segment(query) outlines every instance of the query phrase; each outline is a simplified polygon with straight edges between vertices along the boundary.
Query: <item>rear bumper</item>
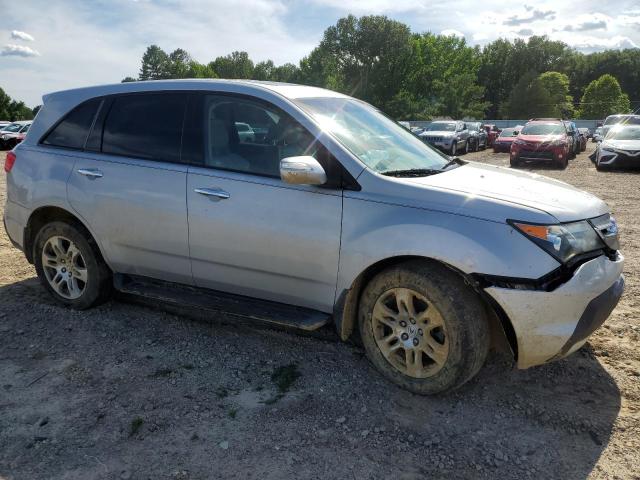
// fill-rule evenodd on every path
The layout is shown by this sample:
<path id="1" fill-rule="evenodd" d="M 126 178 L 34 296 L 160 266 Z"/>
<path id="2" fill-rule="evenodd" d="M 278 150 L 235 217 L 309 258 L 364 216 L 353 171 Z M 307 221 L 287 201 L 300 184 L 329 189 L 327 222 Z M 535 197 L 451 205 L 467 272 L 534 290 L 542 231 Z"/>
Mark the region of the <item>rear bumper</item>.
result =
<path id="1" fill-rule="evenodd" d="M 624 260 L 620 254 L 616 260 L 611 260 L 605 256 L 601 256 L 585 263 L 578 268 L 571 279 L 553 291 L 530 290 L 490 287 L 485 290 L 502 308 L 510 319 L 516 335 L 518 351 L 517 368 L 527 368 L 565 357 L 582 346 L 590 334 L 605 321 L 618 303 L 624 288 L 624 279 L 622 275 Z"/>
<path id="2" fill-rule="evenodd" d="M 5 230 L 10 240 L 15 247 L 21 250 L 24 250 L 24 232 L 28 219 L 28 210 L 17 203 L 7 200 L 5 206 L 3 222 Z"/>

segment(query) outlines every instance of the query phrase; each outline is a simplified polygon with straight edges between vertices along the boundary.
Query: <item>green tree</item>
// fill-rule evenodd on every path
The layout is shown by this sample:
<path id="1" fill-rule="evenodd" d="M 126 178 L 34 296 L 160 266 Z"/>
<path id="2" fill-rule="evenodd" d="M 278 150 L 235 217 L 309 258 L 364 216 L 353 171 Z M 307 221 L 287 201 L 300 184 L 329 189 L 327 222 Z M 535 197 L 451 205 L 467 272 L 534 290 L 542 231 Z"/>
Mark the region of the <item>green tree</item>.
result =
<path id="1" fill-rule="evenodd" d="M 135 78 L 128 76 L 121 80 L 121 83 L 128 83 L 138 81 Z"/>
<path id="2" fill-rule="evenodd" d="M 543 86 L 548 92 L 552 104 L 551 109 L 551 117 L 571 118 L 574 114 L 573 98 L 569 93 L 569 79 L 567 75 L 563 73 L 550 71 L 542 74 L 538 77 Z"/>
<path id="3" fill-rule="evenodd" d="M 515 85 L 511 92 L 507 102 L 503 104 L 501 113 L 504 118 L 521 119 L 526 119 L 534 117 L 549 117 L 553 116 L 553 106 L 551 94 L 545 87 L 543 82 L 540 77 L 535 71 L 531 71 L 524 74 Z"/>
<path id="4" fill-rule="evenodd" d="M 184 50 L 179 48 L 173 51 L 168 57 L 167 71 L 168 77 L 174 79 L 189 78 L 189 74 L 191 59 L 190 55 Z"/>
<path id="5" fill-rule="evenodd" d="M 251 79 L 254 71 L 254 65 L 247 52 L 234 51 L 230 55 L 217 57 L 214 61 L 209 63 L 209 67 L 221 78 L 234 79 Z"/>
<path id="6" fill-rule="evenodd" d="M 336 67 L 332 73 L 340 90 L 372 103 L 382 108 L 400 91 L 410 62 L 411 50 L 411 33 L 408 26 L 400 22 L 392 20 L 384 16 L 365 16 L 358 18 L 350 14 L 348 17 L 338 20 L 337 24 L 326 29 L 315 55 L 325 55 L 332 58 L 321 62 L 322 66 Z"/>
<path id="7" fill-rule="evenodd" d="M 170 78 L 170 60 L 168 55 L 161 48 L 156 45 L 150 45 L 143 55 L 141 69 L 139 75 L 139 80 L 154 80 Z"/>
<path id="8" fill-rule="evenodd" d="M 602 119 L 611 114 L 620 113 L 628 113 L 630 109 L 629 97 L 623 92 L 617 79 L 611 75 L 606 74 L 593 81 L 586 88 L 581 101 L 581 117 L 591 119 Z"/>

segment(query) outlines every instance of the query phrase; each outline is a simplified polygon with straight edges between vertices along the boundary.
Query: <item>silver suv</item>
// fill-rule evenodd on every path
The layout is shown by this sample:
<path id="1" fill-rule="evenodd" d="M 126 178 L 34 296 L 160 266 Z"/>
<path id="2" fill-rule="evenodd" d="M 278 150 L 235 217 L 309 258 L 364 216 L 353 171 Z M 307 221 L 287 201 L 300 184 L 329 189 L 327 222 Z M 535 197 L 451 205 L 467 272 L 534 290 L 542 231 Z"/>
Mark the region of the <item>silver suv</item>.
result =
<path id="1" fill-rule="evenodd" d="M 623 289 L 623 259 L 618 251 L 617 226 L 605 203 L 594 196 L 556 180 L 448 157 L 427 145 L 369 105 L 339 93 L 311 87 L 259 82 L 210 80 L 138 82 L 65 91 L 47 95 L 26 139 L 6 156 L 8 196 L 3 220 L 10 239 L 34 265 L 45 289 L 60 303 L 83 310 L 106 300 L 113 289 L 308 330 L 332 323 L 341 339 L 360 338 L 372 363 L 386 378 L 413 392 L 428 394 L 456 388 L 478 373 L 492 344 L 504 339 L 510 346 L 520 369 L 558 359 L 578 349 L 616 306 Z M 255 135 L 240 135 L 246 123 Z"/>

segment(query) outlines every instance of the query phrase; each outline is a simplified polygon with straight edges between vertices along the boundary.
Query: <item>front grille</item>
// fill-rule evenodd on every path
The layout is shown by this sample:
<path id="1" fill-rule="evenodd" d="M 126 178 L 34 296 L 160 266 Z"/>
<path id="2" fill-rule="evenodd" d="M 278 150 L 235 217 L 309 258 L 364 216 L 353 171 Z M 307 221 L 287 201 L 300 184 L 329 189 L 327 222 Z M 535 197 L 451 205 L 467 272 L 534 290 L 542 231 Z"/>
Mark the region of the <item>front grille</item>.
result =
<path id="1" fill-rule="evenodd" d="M 519 156 L 522 158 L 538 159 L 553 160 L 553 151 L 537 151 L 525 150 L 521 150 Z"/>
<path id="2" fill-rule="evenodd" d="M 424 141 L 426 141 L 432 143 L 438 142 L 442 142 L 443 138 L 442 136 L 423 136 Z"/>

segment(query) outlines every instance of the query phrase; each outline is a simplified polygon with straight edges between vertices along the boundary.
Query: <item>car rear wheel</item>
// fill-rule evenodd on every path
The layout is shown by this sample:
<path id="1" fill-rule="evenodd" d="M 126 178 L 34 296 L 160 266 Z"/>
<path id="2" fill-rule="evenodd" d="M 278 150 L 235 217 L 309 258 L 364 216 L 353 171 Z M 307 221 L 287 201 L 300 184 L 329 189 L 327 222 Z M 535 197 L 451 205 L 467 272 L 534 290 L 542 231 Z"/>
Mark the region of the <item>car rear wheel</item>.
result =
<path id="1" fill-rule="evenodd" d="M 76 309 L 85 309 L 103 302 L 109 297 L 112 289 L 110 270 L 102 258 L 93 240 L 78 226 L 62 222 L 53 222 L 44 226 L 36 236 L 34 256 L 36 271 L 42 284 L 57 302 Z"/>
<path id="2" fill-rule="evenodd" d="M 417 262 L 413 261 L 385 270 L 372 279 L 363 292 L 359 308 L 359 324 L 360 332 L 368 357 L 374 366 L 390 381 L 410 391 L 420 394 L 435 394 L 457 388 L 473 377 L 484 363 L 489 347 L 489 330 L 484 309 L 476 294 L 456 275 L 447 268 L 434 262 Z"/>

